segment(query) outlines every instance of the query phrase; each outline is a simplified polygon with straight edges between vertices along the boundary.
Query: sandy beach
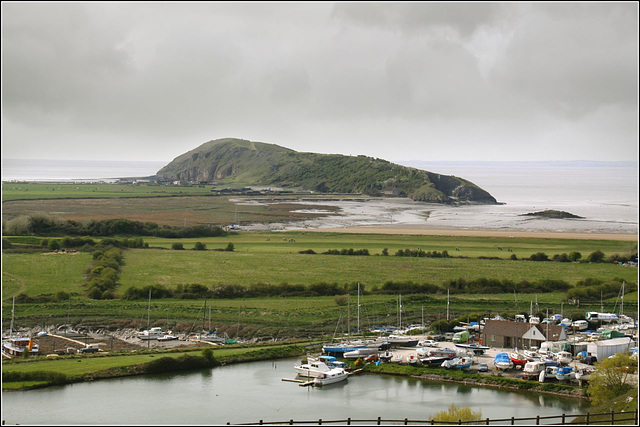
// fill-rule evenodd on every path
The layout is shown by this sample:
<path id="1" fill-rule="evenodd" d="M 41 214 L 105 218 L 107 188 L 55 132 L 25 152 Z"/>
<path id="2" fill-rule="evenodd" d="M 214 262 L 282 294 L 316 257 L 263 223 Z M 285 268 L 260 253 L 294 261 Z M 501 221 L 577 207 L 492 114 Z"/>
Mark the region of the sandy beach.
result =
<path id="1" fill-rule="evenodd" d="M 409 224 L 400 224 L 396 226 L 391 225 L 369 226 L 357 226 L 333 228 L 309 229 L 305 229 L 305 231 L 365 234 L 394 234 L 417 235 L 465 236 L 539 238 L 576 239 L 603 240 L 632 241 L 638 241 L 638 235 L 630 234 L 606 233 L 551 232 L 533 231 L 525 231 L 477 229 L 455 229 L 433 228 L 425 225 Z"/>

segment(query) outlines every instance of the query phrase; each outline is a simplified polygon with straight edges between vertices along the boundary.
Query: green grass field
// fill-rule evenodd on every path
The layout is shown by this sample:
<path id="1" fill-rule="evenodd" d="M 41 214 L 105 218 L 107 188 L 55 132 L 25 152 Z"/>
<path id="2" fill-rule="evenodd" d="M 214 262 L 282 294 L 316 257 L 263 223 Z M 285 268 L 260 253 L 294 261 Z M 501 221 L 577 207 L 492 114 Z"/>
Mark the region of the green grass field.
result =
<path id="1" fill-rule="evenodd" d="M 126 252 L 126 262 L 121 278 L 121 291 L 130 286 L 141 286 L 157 284 L 173 287 L 178 284 L 200 283 L 204 285 L 229 284 L 252 285 L 260 282 L 275 284 L 286 282 L 290 284 L 310 284 L 322 282 L 352 283 L 359 282 L 369 286 L 382 284 L 386 281 L 412 281 L 420 283 L 427 282 L 437 284 L 457 278 L 474 279 L 482 277 L 508 279 L 518 282 L 523 280 L 560 279 L 573 283 L 589 277 L 606 280 L 620 277 L 633 282 L 638 271 L 610 264 L 591 264 L 447 258 L 410 258 L 406 257 L 306 255 L 302 254 L 238 251 L 234 252 L 154 250 L 135 249 Z"/>
<path id="2" fill-rule="evenodd" d="M 389 280 L 439 284 L 447 280 L 480 278 L 521 280 L 562 279 L 572 284 L 586 277 L 607 280 L 621 278 L 629 282 L 637 282 L 637 269 L 610 264 L 568 263 L 476 259 L 477 256 L 524 257 L 539 251 L 549 254 L 578 251 L 586 257 L 591 251 L 599 249 L 607 254 L 624 253 L 633 248 L 633 243 L 618 241 L 382 235 L 361 235 L 305 232 L 275 233 L 239 233 L 219 238 L 185 239 L 145 239 L 152 246 L 166 248 L 178 240 L 190 249 L 197 240 L 206 243 L 209 249 L 222 248 L 233 241 L 236 251 L 229 252 L 158 249 L 131 249 L 124 252 L 124 263 L 117 294 L 122 294 L 128 287 L 160 284 L 169 287 L 194 283 L 210 286 L 221 284 L 253 285 L 257 283 L 278 284 L 284 282 L 307 285 L 321 282 L 362 283 L 369 290 Z M 90 265 L 91 255 L 86 253 L 47 255 L 40 253 L 3 253 L 3 322 L 10 318 L 11 297 L 21 293 L 32 297 L 55 295 L 59 290 L 73 295 L 70 310 L 68 301 L 16 304 L 16 318 L 19 326 L 64 323 L 68 315 L 73 323 L 99 327 L 109 324 L 121 327 L 139 327 L 146 324 L 147 301 L 91 300 L 84 296 L 83 272 Z M 337 306 L 333 297 L 224 299 L 209 301 L 213 308 L 212 318 L 217 327 L 233 336 L 240 332 L 240 336 L 314 336 L 332 333 L 341 317 L 340 330 L 346 331 L 347 307 Z M 151 318 L 158 326 L 194 327 L 201 324 L 203 300 L 160 299 L 152 301 Z M 452 295 L 452 311 L 455 316 L 470 313 L 515 312 L 516 306 L 514 294 L 493 294 L 489 295 Z M 471 258 L 419 258 L 364 256 L 301 255 L 298 250 L 311 249 L 319 252 L 329 249 L 366 248 L 375 255 L 387 247 L 391 255 L 398 249 L 418 247 L 426 251 L 447 250 L 452 256 L 466 256 Z M 446 295 L 407 295 L 403 297 L 406 323 L 419 322 L 423 306 L 427 318 L 432 320 L 443 317 L 446 309 Z M 363 323 L 370 324 L 396 324 L 396 295 L 365 295 L 363 299 Z M 559 312 L 564 301 L 565 312 L 599 310 L 599 301 L 582 301 L 579 307 L 567 304 L 565 293 L 537 294 L 541 311 Z M 527 311 L 536 294 L 518 294 L 519 310 Z M 634 314 L 633 294 L 626 298 L 625 308 Z M 605 309 L 614 309 L 615 300 L 605 301 Z M 15 243 L 37 243 L 25 238 L 17 238 Z M 350 317 L 356 316 L 352 305 Z"/>
<path id="3" fill-rule="evenodd" d="M 81 285 L 83 281 L 83 271 L 88 267 L 91 260 L 91 255 L 87 253 L 63 254 L 49 254 L 36 253 L 32 254 L 2 254 L 2 292 L 4 301 L 18 294 L 23 293 L 30 296 L 45 295 L 55 295 L 58 291 L 73 292 L 81 292 Z"/>
<path id="4" fill-rule="evenodd" d="M 210 195 L 212 186 L 208 185 L 196 186 L 183 186 L 136 184 L 66 184 L 14 183 L 2 183 L 2 201 L 15 200 L 69 198 L 95 198 L 150 197 L 182 195 Z"/>

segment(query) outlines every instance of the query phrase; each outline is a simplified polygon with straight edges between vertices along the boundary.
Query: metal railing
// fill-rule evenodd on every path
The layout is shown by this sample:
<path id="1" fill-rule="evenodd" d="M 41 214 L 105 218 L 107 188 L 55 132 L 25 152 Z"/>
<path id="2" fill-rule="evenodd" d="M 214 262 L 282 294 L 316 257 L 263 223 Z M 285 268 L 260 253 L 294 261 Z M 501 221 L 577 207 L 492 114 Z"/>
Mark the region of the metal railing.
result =
<path id="1" fill-rule="evenodd" d="M 318 425 L 331 424 L 354 425 L 360 424 L 373 425 L 450 425 L 454 424 L 463 425 L 487 425 L 494 424 L 513 425 L 517 424 L 558 425 L 575 424 L 578 418 L 578 424 L 589 425 L 610 425 L 632 421 L 634 425 L 638 425 L 638 408 L 633 411 L 627 412 L 615 412 L 576 414 L 565 414 L 550 416 L 545 416 L 493 419 L 488 418 L 471 421 L 461 421 L 413 420 L 408 418 L 400 419 L 384 419 L 380 417 L 373 419 L 354 419 L 350 418 L 337 420 L 307 420 L 267 421 L 261 420 L 257 422 L 243 423 L 233 423 L 227 422 L 227 425 Z M 559 422 L 548 422 L 553 420 Z"/>

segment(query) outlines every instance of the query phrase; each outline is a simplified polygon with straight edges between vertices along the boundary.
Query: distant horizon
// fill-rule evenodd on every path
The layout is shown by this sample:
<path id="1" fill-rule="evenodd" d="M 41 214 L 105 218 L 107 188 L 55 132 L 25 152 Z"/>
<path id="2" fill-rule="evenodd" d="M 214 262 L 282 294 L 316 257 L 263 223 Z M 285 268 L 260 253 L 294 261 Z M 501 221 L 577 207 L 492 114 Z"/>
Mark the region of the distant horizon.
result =
<path id="1" fill-rule="evenodd" d="M 458 165 L 485 165 L 489 166 L 512 165 L 565 166 L 604 167 L 608 166 L 617 167 L 638 167 L 639 163 L 637 160 L 586 160 L 582 159 L 578 160 L 532 160 L 528 161 L 516 160 L 419 160 L 409 160 L 403 159 L 397 160 L 383 159 L 394 163 L 407 166 L 419 164 Z M 107 163 L 128 163 L 167 164 L 174 160 L 124 160 L 102 159 L 54 159 L 32 158 L 9 158 L 3 157 L 1 161 L 22 161 L 45 162 L 84 162 Z M 333 154 L 341 154 L 339 153 L 330 153 Z"/>

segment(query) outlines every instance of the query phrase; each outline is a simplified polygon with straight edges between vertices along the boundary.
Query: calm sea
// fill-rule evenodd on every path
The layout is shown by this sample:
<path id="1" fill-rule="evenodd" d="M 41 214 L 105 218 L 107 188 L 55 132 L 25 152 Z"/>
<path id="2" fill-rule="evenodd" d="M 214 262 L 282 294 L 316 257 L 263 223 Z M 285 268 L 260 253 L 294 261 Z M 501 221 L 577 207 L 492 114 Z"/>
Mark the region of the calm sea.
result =
<path id="1" fill-rule="evenodd" d="M 473 206 L 450 208 L 445 206 L 431 207 L 405 199 L 400 201 L 374 202 L 365 204 L 352 202 L 335 203 L 342 209 L 341 215 L 321 218 L 303 223 L 260 225 L 255 226 L 269 229 L 288 228 L 316 228 L 384 224 L 392 217 L 394 223 L 418 224 L 425 223 L 434 227 L 505 229 L 540 231 L 570 231 L 638 233 L 638 162 L 433 162 L 408 161 L 401 164 L 447 175 L 454 175 L 468 180 L 485 189 L 503 204 L 498 206 Z M 3 159 L 2 180 L 47 181 L 85 181 L 106 180 L 123 177 L 141 177 L 153 175 L 168 162 L 100 161 L 28 160 Z M 543 221 L 522 217 L 522 214 L 545 209 L 563 210 L 586 218 L 578 221 L 551 220 Z M 428 209 L 428 221 L 424 215 Z"/>
<path id="2" fill-rule="evenodd" d="M 23 181 L 84 181 L 107 180 L 124 177 L 143 177 L 153 175 L 169 162 L 111 161 L 60 160 L 37 160 L 15 159 L 2 159 L 2 181 L 18 180 Z"/>

